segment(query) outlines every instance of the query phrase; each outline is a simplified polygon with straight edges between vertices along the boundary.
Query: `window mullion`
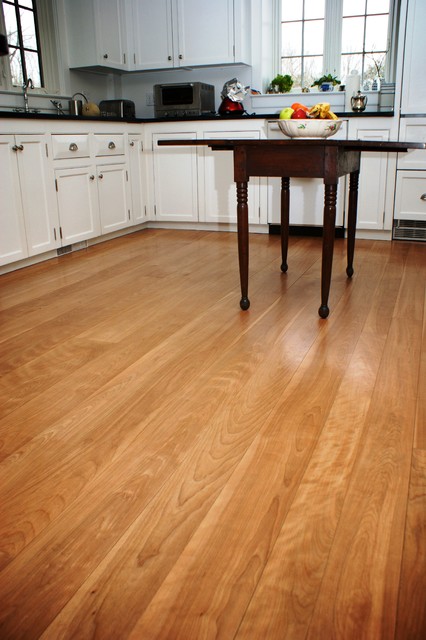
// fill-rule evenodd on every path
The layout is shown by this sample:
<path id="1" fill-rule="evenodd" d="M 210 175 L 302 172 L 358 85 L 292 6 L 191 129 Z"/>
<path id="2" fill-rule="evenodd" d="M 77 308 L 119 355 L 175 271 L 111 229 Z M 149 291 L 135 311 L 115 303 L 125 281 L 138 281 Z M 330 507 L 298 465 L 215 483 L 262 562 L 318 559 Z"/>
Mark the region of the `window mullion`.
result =
<path id="1" fill-rule="evenodd" d="M 340 60 L 342 36 L 342 26 L 343 0 L 326 0 L 325 15 L 324 44 L 324 73 L 330 73 L 334 76 L 340 74 Z"/>

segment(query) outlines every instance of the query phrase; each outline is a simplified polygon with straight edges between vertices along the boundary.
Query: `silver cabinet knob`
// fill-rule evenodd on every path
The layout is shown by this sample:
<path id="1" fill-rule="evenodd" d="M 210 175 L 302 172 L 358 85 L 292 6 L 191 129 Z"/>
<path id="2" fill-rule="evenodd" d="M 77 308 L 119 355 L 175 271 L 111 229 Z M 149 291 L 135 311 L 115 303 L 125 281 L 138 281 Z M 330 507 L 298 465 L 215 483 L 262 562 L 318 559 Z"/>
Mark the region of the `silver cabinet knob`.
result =
<path id="1" fill-rule="evenodd" d="M 78 149 L 78 147 L 76 143 L 71 143 L 69 146 L 69 150 L 72 151 L 77 151 Z"/>
<path id="2" fill-rule="evenodd" d="M 116 148 L 116 146 L 114 142 L 112 140 L 108 145 L 108 149 L 112 150 Z"/>

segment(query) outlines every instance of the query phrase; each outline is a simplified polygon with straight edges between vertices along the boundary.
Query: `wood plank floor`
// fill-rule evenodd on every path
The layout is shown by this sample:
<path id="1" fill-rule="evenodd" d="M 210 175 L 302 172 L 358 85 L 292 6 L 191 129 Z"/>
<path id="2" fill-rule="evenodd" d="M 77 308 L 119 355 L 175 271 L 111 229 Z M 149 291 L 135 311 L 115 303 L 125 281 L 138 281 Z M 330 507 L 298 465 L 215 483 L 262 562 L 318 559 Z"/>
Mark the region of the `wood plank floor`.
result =
<path id="1" fill-rule="evenodd" d="M 235 233 L 147 230 L 0 277 L 0 639 L 194 640 L 218 638 L 226 640 L 424 639 L 426 635 L 426 245 L 419 243 L 357 241 L 353 281 L 345 277 L 345 240 L 336 240 L 329 319 L 319 319 L 321 239 L 291 238 L 288 274 L 280 274 L 279 237 L 251 235 L 249 312 L 240 311 Z"/>

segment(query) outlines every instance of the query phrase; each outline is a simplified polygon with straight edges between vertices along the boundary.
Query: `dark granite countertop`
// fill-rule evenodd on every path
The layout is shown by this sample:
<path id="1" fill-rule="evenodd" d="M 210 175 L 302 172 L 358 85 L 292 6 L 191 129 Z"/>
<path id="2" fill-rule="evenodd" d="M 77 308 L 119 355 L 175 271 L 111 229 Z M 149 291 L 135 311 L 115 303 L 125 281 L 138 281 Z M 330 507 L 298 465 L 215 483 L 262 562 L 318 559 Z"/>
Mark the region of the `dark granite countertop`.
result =
<path id="1" fill-rule="evenodd" d="M 247 113 L 241 116 L 221 116 L 217 114 L 207 114 L 202 116 L 159 118 L 133 118 L 95 117 L 82 116 L 60 115 L 49 113 L 20 112 L 6 111 L 0 111 L 0 118 L 12 118 L 29 120 L 80 121 L 92 121 L 138 123 L 171 122 L 192 121 L 229 121 L 245 119 L 265 119 L 269 120 L 278 119 L 278 113 L 266 114 Z M 342 118 L 363 117 L 390 117 L 394 116 L 394 111 L 365 111 L 361 113 L 347 112 L 338 112 L 335 114 Z"/>

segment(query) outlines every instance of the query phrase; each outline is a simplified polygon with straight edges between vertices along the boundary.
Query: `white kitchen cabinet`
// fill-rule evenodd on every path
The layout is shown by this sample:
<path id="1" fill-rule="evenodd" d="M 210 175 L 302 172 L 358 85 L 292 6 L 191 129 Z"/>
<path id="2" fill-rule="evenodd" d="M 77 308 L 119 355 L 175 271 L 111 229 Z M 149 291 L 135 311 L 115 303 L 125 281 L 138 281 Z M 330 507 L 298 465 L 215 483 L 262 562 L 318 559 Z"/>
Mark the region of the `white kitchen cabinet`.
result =
<path id="1" fill-rule="evenodd" d="M 135 69 L 141 70 L 243 63 L 250 63 L 250 0 L 217 0 L 213 2 L 206 0 L 146 0 L 132 0 L 135 52 L 133 57 Z"/>
<path id="2" fill-rule="evenodd" d="M 99 199 L 98 195 L 96 167 L 92 165 L 88 165 L 55 170 L 55 174 L 60 222 L 60 233 L 62 244 L 65 246 L 95 237 L 101 234 L 101 228 L 99 214 Z"/>
<path id="3" fill-rule="evenodd" d="M 180 133 L 174 131 L 172 132 L 162 130 L 161 132 L 153 132 L 152 137 L 154 220 L 159 221 L 168 221 L 189 222 L 198 221 L 197 158 L 197 151 L 195 147 L 165 146 L 157 146 L 158 141 L 162 139 L 197 139 L 197 133 L 193 131 L 188 131 Z"/>
<path id="4" fill-rule="evenodd" d="M 233 153 L 229 151 L 213 151 L 206 146 L 199 149 L 200 157 L 199 183 L 200 201 L 200 221 L 208 222 L 237 223 L 237 209 L 236 186 L 234 180 Z M 260 178 L 250 177 L 248 191 L 249 224 L 257 224 L 261 223 L 260 200 Z M 203 131 L 203 139 L 235 138 L 240 139 L 260 139 L 261 135 L 259 129 L 251 131 L 233 131 L 228 129 L 221 131 Z"/>
<path id="5" fill-rule="evenodd" d="M 146 174 L 145 157 L 144 153 L 143 140 L 141 134 L 129 134 L 128 138 L 129 150 L 129 158 L 130 180 L 131 191 L 132 213 L 132 220 L 134 224 L 140 224 L 148 220 L 147 211 L 146 193 L 147 195 Z"/>
<path id="6" fill-rule="evenodd" d="M 357 229 L 374 230 L 391 230 L 393 215 L 393 201 L 396 173 L 396 154 L 378 152 L 361 153 L 361 162 L 358 195 Z M 390 140 L 390 129 L 384 124 L 380 127 L 379 122 L 372 118 L 369 123 L 365 118 L 351 118 L 349 122 L 349 139 L 358 139 L 368 141 L 385 141 Z"/>
<path id="7" fill-rule="evenodd" d="M 96 168 L 97 173 L 100 220 L 102 234 L 110 233 L 129 226 L 131 221 L 130 204 L 131 199 L 127 166 L 124 164 L 99 164 Z"/>
<path id="8" fill-rule="evenodd" d="M 294 226 L 319 227 L 323 226 L 324 196 L 324 183 L 322 179 L 316 178 L 295 178 L 290 178 L 290 225 Z M 268 185 L 268 224 L 281 224 L 281 178 L 268 177 L 267 181 Z M 344 223 L 345 178 L 339 178 L 336 208 L 336 227 L 342 227 Z M 276 121 L 269 121 L 268 126 L 268 139 L 284 139 Z M 338 139 L 345 139 L 347 135 L 347 122 L 344 121 L 339 131 L 333 138 Z"/>
<path id="9" fill-rule="evenodd" d="M 70 68 L 100 67 L 105 69 L 128 70 L 128 46 L 133 49 L 132 38 L 133 31 L 129 27 L 127 18 L 128 0 L 65 0 L 69 63 Z"/>
<path id="10" fill-rule="evenodd" d="M 44 135 L 29 134 L 2 137 L 2 209 L 2 230 L 1 251 L 3 264 L 45 252 L 56 248 L 59 243 L 57 236 L 58 222 L 53 178 L 48 159 L 48 137 Z"/>
<path id="11" fill-rule="evenodd" d="M 395 200 L 395 218 L 399 220 L 422 221 L 426 223 L 426 171 L 398 171 Z"/>
<path id="12" fill-rule="evenodd" d="M 406 142 L 422 142 L 426 143 L 426 117 L 421 118 L 413 117 L 404 117 L 400 119 L 400 127 L 399 140 Z M 412 150 L 398 155 L 398 170 L 402 169 L 411 170 L 426 170 L 426 150 Z"/>
<path id="13" fill-rule="evenodd" d="M 130 191 L 126 164 L 100 164 L 59 169 L 55 170 L 60 224 L 60 234 L 62 245 L 72 244 L 127 227 L 130 223 Z"/>
<path id="14" fill-rule="evenodd" d="M 401 114 L 426 114 L 426 84 L 424 80 L 424 69 L 426 57 L 426 42 L 425 38 L 426 18 L 426 4 L 425 0 L 408 0 L 407 19 L 405 33 L 404 54 L 402 78 L 401 105 Z"/>
<path id="15" fill-rule="evenodd" d="M 28 256 L 24 218 L 20 188 L 19 174 L 17 160 L 17 152 L 12 150 L 15 145 L 15 138 L 11 135 L 0 135 L 0 191 L 2 195 L 2 204 L 0 208 L 0 264 L 5 264 L 23 259 Z"/>

